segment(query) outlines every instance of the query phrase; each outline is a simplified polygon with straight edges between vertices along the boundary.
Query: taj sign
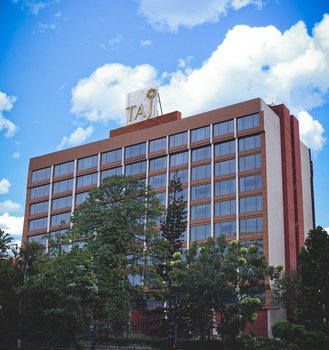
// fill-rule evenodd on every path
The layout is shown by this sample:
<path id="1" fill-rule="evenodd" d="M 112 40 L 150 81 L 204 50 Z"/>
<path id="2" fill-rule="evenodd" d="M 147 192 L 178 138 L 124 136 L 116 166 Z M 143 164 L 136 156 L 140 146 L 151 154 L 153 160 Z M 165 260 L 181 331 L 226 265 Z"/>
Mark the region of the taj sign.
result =
<path id="1" fill-rule="evenodd" d="M 127 125 L 142 121 L 148 119 L 158 116 L 157 110 L 158 100 L 158 87 L 150 87 L 127 94 L 126 99 L 126 119 Z"/>

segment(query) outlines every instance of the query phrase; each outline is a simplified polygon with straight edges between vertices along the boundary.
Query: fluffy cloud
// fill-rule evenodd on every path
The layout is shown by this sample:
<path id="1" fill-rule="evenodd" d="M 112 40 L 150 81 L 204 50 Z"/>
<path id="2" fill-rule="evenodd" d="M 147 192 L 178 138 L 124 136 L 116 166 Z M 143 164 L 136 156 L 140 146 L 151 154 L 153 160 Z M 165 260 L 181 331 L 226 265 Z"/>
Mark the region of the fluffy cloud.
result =
<path id="1" fill-rule="evenodd" d="M 83 127 L 78 127 L 71 135 L 67 137 L 68 136 L 63 137 L 62 141 L 61 141 L 60 145 L 57 146 L 57 149 L 61 149 L 65 147 L 66 145 L 69 146 L 74 146 L 78 145 L 82 143 L 88 138 L 91 136 L 94 130 L 92 126 L 90 126 L 85 129 L 81 128 Z"/>
<path id="2" fill-rule="evenodd" d="M 323 126 L 316 120 L 314 120 L 312 116 L 306 111 L 301 111 L 298 115 L 299 122 L 300 126 L 300 133 L 302 141 L 312 149 L 312 150 L 317 151 L 322 149 L 325 143 L 324 130 Z"/>
<path id="3" fill-rule="evenodd" d="M 10 200 L 5 200 L 4 202 L 0 202 L 0 213 L 11 212 L 13 212 L 21 209 L 21 205 Z"/>
<path id="4" fill-rule="evenodd" d="M 22 236 L 23 223 L 24 217 L 11 216 L 7 213 L 2 214 L 4 215 L 0 215 L 0 228 L 7 233 L 11 235 L 18 241 L 20 241 Z"/>
<path id="5" fill-rule="evenodd" d="M 4 93 L 0 91 L 0 131 L 4 129 L 8 130 L 7 131 L 5 135 L 7 137 L 12 137 L 16 132 L 17 131 L 17 127 L 9 120 L 4 117 L 3 113 L 6 111 L 10 111 L 13 107 L 13 105 L 16 99 L 16 97 L 12 96 L 8 96 Z"/>
<path id="6" fill-rule="evenodd" d="M 71 104 L 72 102 L 71 112 L 83 116 L 90 122 L 114 120 L 121 121 L 124 114 L 124 110 L 126 94 L 128 92 L 144 88 L 145 86 L 152 85 L 151 82 L 155 81 L 156 77 L 156 72 L 155 68 L 149 65 L 141 65 L 134 68 L 120 64 L 106 64 L 95 71 L 90 77 L 80 80 L 77 85 L 72 91 L 72 95 Z"/>
<path id="7" fill-rule="evenodd" d="M 153 66 L 145 65 L 130 67 L 119 64 L 108 64 L 99 68 L 87 78 L 80 80 L 72 92 L 72 112 L 83 117 L 92 122 L 114 120 L 123 120 L 126 93 L 152 85 L 159 85 L 164 113 L 179 109 L 186 116 L 225 105 L 257 97 L 261 97 L 265 102 L 285 103 L 295 115 L 299 116 L 302 138 L 310 148 L 318 150 L 324 145 L 323 128 L 320 123 L 312 118 L 310 111 L 314 108 L 324 104 L 329 88 L 329 15 L 325 15 L 321 22 L 314 27 L 312 35 L 308 34 L 304 23 L 300 21 L 282 34 L 275 26 L 259 27 L 252 27 L 245 25 L 238 25 L 228 31 L 223 41 L 200 67 L 186 69 L 185 61 L 179 61 L 179 68 L 174 72 L 157 73 Z"/>
<path id="8" fill-rule="evenodd" d="M 253 4 L 260 8 L 262 5 L 262 0 L 208 0 L 210 1 L 198 0 L 140 0 L 138 13 L 145 17 L 148 22 L 156 29 L 161 30 L 168 30 L 172 32 L 177 32 L 180 26 L 191 28 L 198 25 L 209 22 L 218 22 L 221 16 L 226 15 L 228 9 L 231 8 L 238 10 L 248 5 Z"/>
<path id="9" fill-rule="evenodd" d="M 22 10 L 36 16 L 44 9 L 49 6 L 59 3 L 62 0 L 13 0 L 11 1 L 15 4 L 19 4 Z"/>
<path id="10" fill-rule="evenodd" d="M 3 194 L 8 193 L 9 189 L 11 186 L 11 184 L 9 180 L 4 178 L 0 180 L 0 194 Z"/>

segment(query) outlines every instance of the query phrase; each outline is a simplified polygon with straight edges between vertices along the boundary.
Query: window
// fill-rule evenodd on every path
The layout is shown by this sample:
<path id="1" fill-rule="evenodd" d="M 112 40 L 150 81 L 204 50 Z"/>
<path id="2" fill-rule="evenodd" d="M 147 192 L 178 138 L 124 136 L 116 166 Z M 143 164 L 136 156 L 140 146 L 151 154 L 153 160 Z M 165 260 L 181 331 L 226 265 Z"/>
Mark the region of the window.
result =
<path id="1" fill-rule="evenodd" d="M 87 192 L 84 192 L 76 194 L 75 204 L 78 205 L 82 204 L 87 198 L 89 194 L 89 191 L 85 191 Z"/>
<path id="2" fill-rule="evenodd" d="M 41 234 L 39 235 L 31 236 L 27 238 L 28 242 L 35 242 L 40 244 L 44 244 L 45 246 L 47 239 L 47 234 Z"/>
<path id="3" fill-rule="evenodd" d="M 101 172 L 101 180 L 102 180 L 107 177 L 117 175 L 122 175 L 122 168 L 121 166 L 119 167 L 113 168 L 105 170 Z"/>
<path id="4" fill-rule="evenodd" d="M 97 183 L 97 173 L 91 173 L 93 174 L 82 175 L 84 176 L 79 176 L 77 179 L 77 188 L 85 187 L 87 186 L 96 185 Z"/>
<path id="5" fill-rule="evenodd" d="M 146 171 L 146 161 L 141 161 L 143 162 L 139 162 L 126 165 L 125 169 L 126 175 L 133 175 L 143 173 L 147 172 Z"/>
<path id="6" fill-rule="evenodd" d="M 220 176 L 224 175 L 231 174 L 235 173 L 235 159 L 230 159 L 232 160 L 223 161 L 215 163 L 215 176 Z"/>
<path id="7" fill-rule="evenodd" d="M 228 200 L 217 202 L 215 204 L 215 216 L 219 217 L 222 216 L 228 215 L 232 215 L 236 213 L 236 200 L 234 199 L 230 200 Z"/>
<path id="8" fill-rule="evenodd" d="M 215 156 L 221 156 L 229 154 L 234 154 L 235 152 L 235 142 L 234 140 L 230 140 L 232 141 L 225 142 L 218 144 L 215 145 Z"/>
<path id="9" fill-rule="evenodd" d="M 236 234 L 236 221 L 234 220 L 230 220 L 232 221 L 227 221 L 216 223 L 214 226 L 214 234 L 215 238 L 218 238 L 220 236 L 224 236 L 226 237 L 231 236 L 235 236 Z"/>
<path id="10" fill-rule="evenodd" d="M 51 216 L 51 226 L 56 226 L 60 225 L 69 224 L 70 223 L 71 213 L 72 212 L 65 212 L 67 213 L 63 213 Z"/>
<path id="11" fill-rule="evenodd" d="M 240 233 L 241 235 L 253 233 L 261 233 L 263 230 L 263 222 L 262 217 L 257 217 L 253 218 L 250 218 L 240 219 Z"/>
<path id="12" fill-rule="evenodd" d="M 207 126 L 205 127 L 204 127 L 192 130 L 191 133 L 191 142 L 194 142 L 202 140 L 209 139 L 210 135 L 210 128 L 211 127 Z"/>
<path id="13" fill-rule="evenodd" d="M 55 165 L 54 170 L 54 177 L 61 176 L 69 174 L 73 174 L 74 170 L 74 161 L 70 161 L 70 162 L 63 163 L 58 165 Z"/>
<path id="14" fill-rule="evenodd" d="M 72 190 L 73 186 L 73 179 L 67 179 L 69 180 L 58 181 L 60 182 L 55 182 L 53 185 L 53 192 L 54 194 L 67 191 Z"/>
<path id="15" fill-rule="evenodd" d="M 122 158 L 122 149 L 116 149 L 118 150 L 113 150 L 102 154 L 101 157 L 101 163 L 102 165 L 105 164 L 117 162 L 121 162 Z"/>
<path id="16" fill-rule="evenodd" d="M 236 184 L 235 179 L 230 179 L 228 180 L 220 181 L 215 183 L 215 196 L 220 196 L 232 194 L 236 193 Z"/>
<path id="17" fill-rule="evenodd" d="M 162 169 L 166 169 L 167 165 L 167 157 L 165 156 L 163 157 L 150 160 L 150 171 L 160 170 Z"/>
<path id="18" fill-rule="evenodd" d="M 188 181 L 188 169 L 183 169 L 181 170 L 177 170 L 173 172 L 170 173 L 170 178 L 171 180 L 174 176 L 176 174 L 179 179 L 180 177 L 181 182 L 183 183 L 187 183 Z"/>
<path id="19" fill-rule="evenodd" d="M 98 163 L 98 155 L 95 155 L 91 156 L 84 158 L 78 160 L 78 171 L 97 167 Z"/>
<path id="20" fill-rule="evenodd" d="M 256 169 L 261 167 L 261 155 L 259 154 L 255 154 L 253 155 L 242 157 L 239 158 L 239 170 L 241 171 L 245 171 L 253 169 Z"/>
<path id="21" fill-rule="evenodd" d="M 52 231 L 50 234 L 51 239 L 54 240 L 55 240 L 61 236 L 65 235 L 67 233 L 68 229 L 59 229 L 61 230 Z"/>
<path id="22" fill-rule="evenodd" d="M 214 125 L 214 136 L 220 136 L 232 133 L 234 132 L 234 122 L 233 120 L 229 120 L 229 121 L 222 122 Z"/>
<path id="23" fill-rule="evenodd" d="M 239 118 L 238 119 L 238 131 L 244 130 L 257 127 L 259 126 L 259 117 L 258 113 L 256 114 L 255 114 Z"/>
<path id="24" fill-rule="evenodd" d="M 256 196 L 252 196 L 240 198 L 240 213 L 250 212 L 262 210 L 262 195 L 258 195 Z"/>
<path id="25" fill-rule="evenodd" d="M 240 240 L 240 245 L 243 247 L 249 248 L 252 245 L 257 248 L 257 254 L 259 255 L 263 255 L 264 251 L 263 250 L 263 240 L 261 239 L 257 239 L 253 240 Z"/>
<path id="26" fill-rule="evenodd" d="M 192 181 L 195 180 L 197 180 L 209 178 L 211 177 L 211 168 L 210 164 L 206 164 L 208 165 L 204 165 L 195 167 L 192 168 Z"/>
<path id="27" fill-rule="evenodd" d="M 260 135 L 253 135 L 255 136 L 251 136 L 239 139 L 239 151 L 246 151 L 252 149 L 259 148 L 260 146 Z"/>
<path id="28" fill-rule="evenodd" d="M 42 197 L 49 196 L 50 186 L 49 184 L 46 185 L 32 188 L 30 194 L 30 199 L 33 199 Z"/>
<path id="29" fill-rule="evenodd" d="M 167 205 L 166 204 L 166 192 L 159 192 L 154 195 L 160 200 L 160 201 L 163 206 Z"/>
<path id="30" fill-rule="evenodd" d="M 210 218 L 211 214 L 211 205 L 209 204 L 201 204 L 203 205 L 191 206 L 191 220 L 196 220 L 201 219 Z"/>
<path id="31" fill-rule="evenodd" d="M 187 151 L 185 152 L 177 153 L 170 156 L 170 166 L 177 166 L 185 164 L 189 163 L 188 162 L 188 153 Z"/>
<path id="32" fill-rule="evenodd" d="M 154 176 L 150 176 L 149 179 L 149 185 L 154 188 L 166 187 L 166 174 L 164 174 L 166 173 Z"/>
<path id="33" fill-rule="evenodd" d="M 49 201 L 46 201 L 42 202 L 30 205 L 30 215 L 40 214 L 41 213 L 48 212 Z"/>
<path id="34" fill-rule="evenodd" d="M 242 177 L 239 179 L 240 185 L 240 192 L 244 192 L 254 190 L 261 189 L 262 187 L 262 181 L 261 174 L 256 174 L 258 175 L 254 175 Z"/>
<path id="35" fill-rule="evenodd" d="M 171 135 L 169 139 L 170 147 L 175 147 L 187 144 L 187 132 L 183 132 L 178 134 L 172 135 Z"/>
<path id="36" fill-rule="evenodd" d="M 36 182 L 40 181 L 49 180 L 50 178 L 51 168 L 49 167 L 47 168 L 41 169 L 33 171 L 32 174 L 32 182 Z"/>
<path id="37" fill-rule="evenodd" d="M 192 150 L 192 160 L 193 162 L 198 161 L 209 159 L 211 158 L 211 150 L 210 146 L 209 146 L 201 148 Z"/>
<path id="38" fill-rule="evenodd" d="M 166 149 L 166 137 L 155 140 L 151 140 L 149 143 L 149 152 L 156 152 L 161 151 Z"/>
<path id="39" fill-rule="evenodd" d="M 209 184 L 205 184 L 203 185 L 195 186 L 191 188 L 191 194 L 192 200 L 204 199 L 205 198 L 210 198 L 211 194 L 211 185 Z"/>
<path id="40" fill-rule="evenodd" d="M 125 158 L 127 159 L 142 156 L 146 154 L 146 142 L 142 143 L 126 147 L 125 150 Z"/>
<path id="41" fill-rule="evenodd" d="M 72 203 L 72 196 L 65 196 L 67 197 L 63 197 L 55 199 L 52 202 L 52 210 L 56 210 L 58 209 L 71 207 Z"/>
<path id="42" fill-rule="evenodd" d="M 34 220 L 30 220 L 29 223 L 29 231 L 33 231 L 42 229 L 46 229 L 47 227 L 48 218 L 46 217 L 37 219 Z"/>
<path id="43" fill-rule="evenodd" d="M 210 224 L 206 224 L 204 225 L 192 226 L 190 230 L 191 236 L 190 234 L 191 240 L 191 241 L 200 240 L 204 240 L 208 239 L 211 235 L 211 228 Z"/>

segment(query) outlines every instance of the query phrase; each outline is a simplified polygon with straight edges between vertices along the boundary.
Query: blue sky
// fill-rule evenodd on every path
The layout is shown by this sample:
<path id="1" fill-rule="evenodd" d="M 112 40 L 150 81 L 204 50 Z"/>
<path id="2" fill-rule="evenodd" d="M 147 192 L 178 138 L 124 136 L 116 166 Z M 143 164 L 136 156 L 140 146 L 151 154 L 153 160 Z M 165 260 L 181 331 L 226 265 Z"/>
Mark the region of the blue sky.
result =
<path id="1" fill-rule="evenodd" d="M 179 110 L 186 116 L 259 96 L 269 103 L 285 103 L 293 114 L 299 118 L 302 139 L 312 150 L 314 165 L 315 202 L 317 224 L 329 228 L 329 188 L 327 179 L 329 172 L 328 118 L 329 108 L 329 0 L 302 1 L 273 0 L 50 0 L 0 0 L 0 227 L 19 238 L 21 234 L 29 159 L 42 154 L 108 137 L 108 131 L 121 125 L 124 115 L 125 93 L 155 84 L 159 85 L 164 112 Z"/>

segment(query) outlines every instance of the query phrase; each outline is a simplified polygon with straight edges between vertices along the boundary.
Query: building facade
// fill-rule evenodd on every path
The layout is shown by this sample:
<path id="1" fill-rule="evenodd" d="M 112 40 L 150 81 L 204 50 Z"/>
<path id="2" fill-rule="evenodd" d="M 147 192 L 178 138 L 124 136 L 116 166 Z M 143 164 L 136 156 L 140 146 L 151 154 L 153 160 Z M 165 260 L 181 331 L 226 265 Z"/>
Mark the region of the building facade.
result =
<path id="1" fill-rule="evenodd" d="M 269 106 L 259 98 L 185 118 L 181 118 L 181 113 L 176 111 L 111 131 L 107 139 L 30 159 L 23 237 L 23 241 L 36 241 L 47 245 L 47 233 L 54 234 L 65 230 L 69 227 L 71 214 L 86 198 L 90 190 L 99 185 L 104 177 L 117 174 L 132 175 L 145 180 L 146 184 L 154 187 L 161 202 L 166 206 L 168 199 L 168 182 L 175 172 L 181 178 L 187 203 L 188 221 L 185 240 L 187 248 L 192 241 L 223 235 L 229 239 L 239 239 L 244 245 L 255 244 L 271 265 L 283 264 L 287 270 L 297 270 L 297 255 L 309 230 L 315 226 L 314 214 L 311 159 L 309 149 L 300 141 L 298 122 L 284 105 Z M 282 311 L 271 306 L 270 286 L 266 285 L 266 304 L 253 327 L 257 334 L 267 335 L 272 324 L 278 319 L 283 317 Z"/>

